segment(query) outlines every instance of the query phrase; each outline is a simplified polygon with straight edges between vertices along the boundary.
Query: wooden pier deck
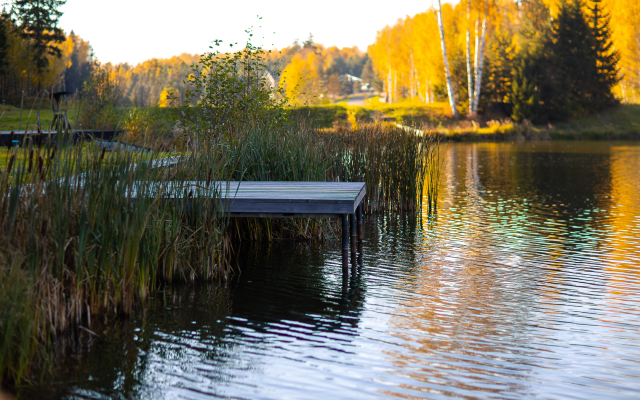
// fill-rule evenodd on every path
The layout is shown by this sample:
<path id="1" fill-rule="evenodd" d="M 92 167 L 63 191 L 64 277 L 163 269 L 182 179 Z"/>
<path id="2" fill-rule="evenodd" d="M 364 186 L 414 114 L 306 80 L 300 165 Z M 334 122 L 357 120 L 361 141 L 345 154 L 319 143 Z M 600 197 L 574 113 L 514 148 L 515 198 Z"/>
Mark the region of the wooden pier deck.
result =
<path id="1" fill-rule="evenodd" d="M 146 196 L 160 195 L 163 199 L 183 199 L 187 197 L 209 197 L 218 196 L 222 200 L 220 211 L 228 213 L 232 217 L 285 218 L 340 218 L 342 222 L 342 259 L 343 269 L 348 268 L 348 255 L 350 246 L 353 255 L 356 251 L 356 240 L 363 240 L 361 203 L 366 193 L 366 184 L 361 182 L 284 182 L 278 181 L 212 182 L 208 185 L 203 181 L 155 182 Z M 139 197 L 135 187 L 131 198 Z M 349 236 L 352 244 L 349 246 Z"/>

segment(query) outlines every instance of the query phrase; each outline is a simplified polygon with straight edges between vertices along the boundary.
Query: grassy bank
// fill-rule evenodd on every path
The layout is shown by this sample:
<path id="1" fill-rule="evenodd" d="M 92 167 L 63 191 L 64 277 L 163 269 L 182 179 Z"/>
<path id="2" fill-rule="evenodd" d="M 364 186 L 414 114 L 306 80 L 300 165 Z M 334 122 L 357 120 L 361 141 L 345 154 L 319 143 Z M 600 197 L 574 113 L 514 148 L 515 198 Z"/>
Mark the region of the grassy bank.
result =
<path id="1" fill-rule="evenodd" d="M 374 98 L 366 101 L 364 106 L 350 106 L 343 103 L 324 105 L 293 107 L 289 109 L 291 119 L 304 119 L 311 125 L 319 128 L 344 130 L 350 128 L 355 123 L 365 124 L 381 121 L 389 121 L 404 125 L 419 126 L 441 136 L 446 140 L 461 141 L 502 140 L 577 139 L 631 139 L 640 138 L 640 105 L 626 104 L 592 115 L 574 117 L 568 121 L 552 123 L 542 126 L 535 126 L 525 123 L 516 123 L 503 116 L 481 116 L 475 119 L 454 120 L 451 116 L 448 103 L 443 102 L 424 104 L 413 102 L 403 102 L 395 104 L 384 104 Z M 160 141 L 165 142 L 165 148 L 169 148 L 175 136 L 175 121 L 180 120 L 180 111 L 176 108 L 148 107 L 150 108 L 123 108 L 118 110 L 118 116 L 113 124 L 127 133 L 126 141 L 138 144 Z M 28 122 L 31 127 L 35 126 L 36 107 L 30 111 L 25 108 L 22 112 L 22 123 L 20 124 L 20 109 L 12 106 L 0 106 L 0 114 L 5 113 L 0 119 L 0 130 L 17 130 L 20 125 L 23 130 Z M 53 117 L 49 103 L 45 100 L 40 111 L 42 126 L 48 126 Z M 75 111 L 67 113 L 74 128 L 83 128 L 76 124 Z"/>
<path id="2" fill-rule="evenodd" d="M 384 120 L 404 125 L 415 125 L 441 136 L 444 140 L 463 141 L 505 140 L 585 139 L 589 140 L 640 139 L 640 105 L 623 104 L 611 109 L 593 115 L 579 116 L 563 122 L 557 122 L 538 127 L 527 123 L 516 123 L 508 118 L 496 116 L 481 116 L 476 119 L 453 120 L 447 103 L 420 104 L 412 103 L 384 104 L 373 101 L 363 107 L 342 105 L 328 105 L 296 108 L 292 112 L 296 115 L 301 115 L 324 128 L 335 128 L 347 123 L 356 121 L 362 123 Z"/>
<path id="3" fill-rule="evenodd" d="M 231 224 L 225 215 L 215 211 L 216 196 L 202 197 L 185 193 L 183 199 L 167 201 L 152 182 L 191 180 L 270 180 L 365 181 L 369 189 L 364 208 L 368 212 L 391 210 L 411 211 L 419 208 L 423 193 L 430 193 L 429 204 L 435 204 L 439 162 L 438 146 L 433 137 L 414 135 L 390 125 L 361 125 L 358 130 L 341 133 L 320 131 L 301 124 L 291 124 L 287 130 L 273 131 L 256 126 L 221 139 L 217 145 L 195 151 L 180 150 L 181 162 L 171 167 L 153 168 L 136 153 L 118 151 L 110 154 L 91 144 L 76 147 L 3 149 L 6 162 L 0 169 L 0 294 L 0 383 L 18 388 L 44 373 L 52 362 L 51 341 L 70 337 L 74 340 L 86 340 L 93 335 L 92 327 L 95 322 L 128 314 L 161 286 L 175 282 L 189 282 L 227 279 L 232 272 L 229 259 L 233 240 L 270 240 L 282 237 L 324 237 L 330 230 L 320 221 L 298 221 L 245 220 Z M 139 192 L 137 200 L 130 199 L 133 187 Z M 147 156 L 151 162 L 160 156 L 154 153 Z"/>
<path id="4" fill-rule="evenodd" d="M 41 128 L 48 129 L 53 120 L 54 115 L 50 103 L 47 99 L 43 101 L 34 101 L 30 104 L 26 105 L 22 108 L 8 105 L 0 105 L 0 130 L 35 130 L 38 111 L 40 115 Z M 76 126 L 77 115 L 75 105 L 69 104 L 70 108 L 67 112 L 67 117 L 72 126 Z"/>

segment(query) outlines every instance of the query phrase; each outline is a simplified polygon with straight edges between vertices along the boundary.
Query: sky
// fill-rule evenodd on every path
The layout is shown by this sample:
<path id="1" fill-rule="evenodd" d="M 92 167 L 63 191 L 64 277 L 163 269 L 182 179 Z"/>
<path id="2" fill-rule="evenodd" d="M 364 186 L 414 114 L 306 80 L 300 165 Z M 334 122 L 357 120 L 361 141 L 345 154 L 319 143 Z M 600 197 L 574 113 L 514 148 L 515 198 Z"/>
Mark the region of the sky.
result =
<path id="1" fill-rule="evenodd" d="M 256 40 L 251 43 L 269 49 L 286 47 L 298 39 L 302 42 L 312 34 L 314 42 L 330 46 L 346 47 L 357 46 L 363 51 L 374 42 L 377 31 L 405 16 L 427 11 L 433 0 L 396 0 L 392 1 L 330 0 L 311 1 L 273 0 L 110 0 L 106 2 L 97 0 L 67 0 L 59 24 L 68 34 L 71 30 L 90 43 L 97 58 L 102 62 L 135 64 L 151 58 L 167 58 L 184 53 L 200 54 L 208 50 L 214 39 L 222 39 L 224 44 L 245 43 L 247 38 L 245 30 L 253 26 Z"/>

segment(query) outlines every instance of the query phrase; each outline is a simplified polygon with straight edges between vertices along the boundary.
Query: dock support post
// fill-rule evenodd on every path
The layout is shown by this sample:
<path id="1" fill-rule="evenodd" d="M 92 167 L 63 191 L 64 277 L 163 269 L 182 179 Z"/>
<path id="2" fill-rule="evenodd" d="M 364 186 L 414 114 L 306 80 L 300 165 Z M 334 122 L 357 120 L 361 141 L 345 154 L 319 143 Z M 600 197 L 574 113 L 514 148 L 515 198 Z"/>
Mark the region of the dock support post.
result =
<path id="1" fill-rule="evenodd" d="M 357 240 L 356 231 L 356 214 L 349 214 L 350 226 L 350 237 L 351 263 L 355 273 L 356 261 L 356 244 Z"/>
<path id="2" fill-rule="evenodd" d="M 342 260 L 343 274 L 348 274 L 349 254 L 349 233 L 348 214 L 343 214 L 342 217 Z"/>
<path id="3" fill-rule="evenodd" d="M 357 229 L 358 239 L 359 241 L 363 241 L 364 237 L 363 229 L 362 214 L 362 205 L 359 205 L 356 210 L 357 222 Z"/>
<path id="4" fill-rule="evenodd" d="M 350 232 L 351 244 L 350 249 L 351 247 L 351 253 L 356 253 L 356 243 L 357 239 L 356 232 L 356 216 L 355 214 L 351 214 L 349 215 L 350 225 Z"/>

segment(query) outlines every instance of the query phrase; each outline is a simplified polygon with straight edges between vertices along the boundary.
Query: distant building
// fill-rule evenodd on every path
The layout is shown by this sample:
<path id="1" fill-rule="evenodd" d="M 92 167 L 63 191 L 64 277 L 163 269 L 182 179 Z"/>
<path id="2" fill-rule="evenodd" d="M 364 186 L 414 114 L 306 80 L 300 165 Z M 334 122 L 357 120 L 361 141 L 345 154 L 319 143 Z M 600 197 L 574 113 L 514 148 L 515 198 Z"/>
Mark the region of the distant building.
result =
<path id="1" fill-rule="evenodd" d="M 349 82 L 354 83 L 352 82 L 357 82 L 362 83 L 362 79 L 358 77 L 349 74 L 345 74 L 340 76 L 339 77 L 341 83 Z"/>

